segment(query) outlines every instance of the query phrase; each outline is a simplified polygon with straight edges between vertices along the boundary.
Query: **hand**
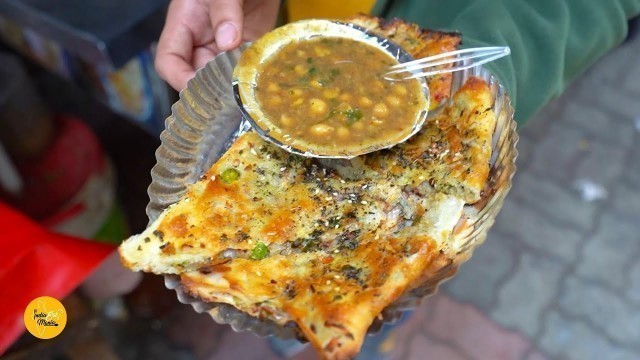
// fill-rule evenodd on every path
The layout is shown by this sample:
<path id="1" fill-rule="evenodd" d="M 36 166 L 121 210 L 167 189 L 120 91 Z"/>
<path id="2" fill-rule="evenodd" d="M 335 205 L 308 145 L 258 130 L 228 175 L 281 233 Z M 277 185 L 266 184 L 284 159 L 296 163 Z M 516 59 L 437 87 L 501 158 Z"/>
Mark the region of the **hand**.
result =
<path id="1" fill-rule="evenodd" d="M 178 91 L 186 87 L 187 81 L 195 75 L 195 71 L 203 66 L 220 52 L 234 49 L 244 41 L 254 40 L 274 27 L 278 11 L 280 0 L 172 0 L 168 10 L 166 22 L 158 43 L 155 66 L 160 76 Z"/>

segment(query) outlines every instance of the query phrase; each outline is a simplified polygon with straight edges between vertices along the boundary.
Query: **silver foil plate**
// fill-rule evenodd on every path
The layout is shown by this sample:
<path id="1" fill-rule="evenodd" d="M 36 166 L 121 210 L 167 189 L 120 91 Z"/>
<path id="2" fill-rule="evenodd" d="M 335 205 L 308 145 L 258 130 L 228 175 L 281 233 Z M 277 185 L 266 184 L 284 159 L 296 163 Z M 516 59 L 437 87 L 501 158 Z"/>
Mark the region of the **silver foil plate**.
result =
<path id="1" fill-rule="evenodd" d="M 151 223 L 165 208 L 176 202 L 185 194 L 187 185 L 192 184 L 216 162 L 241 133 L 251 130 L 251 125 L 243 119 L 234 98 L 232 88 L 232 73 L 239 57 L 247 44 L 236 50 L 221 54 L 197 72 L 172 108 L 172 114 L 165 120 L 166 130 L 161 133 L 161 144 L 156 153 L 157 163 L 151 171 L 152 181 L 148 189 L 150 200 L 146 210 Z M 384 323 L 394 323 L 404 311 L 417 307 L 423 298 L 435 292 L 438 285 L 455 274 L 459 265 L 470 258 L 474 249 L 483 242 L 498 213 L 511 186 L 511 180 L 516 170 L 515 161 L 517 155 L 516 144 L 518 140 L 514 118 L 514 111 L 504 87 L 483 67 L 476 67 L 453 74 L 452 94 L 456 92 L 469 77 L 474 76 L 485 79 L 490 85 L 497 122 L 493 137 L 493 151 L 491 159 L 490 178 L 484 191 L 482 200 L 475 204 L 466 206 L 460 224 L 452 239 L 456 243 L 451 247 L 460 250 L 430 269 L 422 284 L 404 295 L 385 309 L 370 327 L 369 332 L 376 333 Z M 167 288 L 175 290 L 180 301 L 191 305 L 198 312 L 208 312 L 218 324 L 230 324 L 234 331 L 250 331 L 260 336 L 277 336 L 281 338 L 292 338 L 296 336 L 296 329 L 277 325 L 272 321 L 255 318 L 227 304 L 205 302 L 184 293 L 178 276 L 164 276 Z"/>

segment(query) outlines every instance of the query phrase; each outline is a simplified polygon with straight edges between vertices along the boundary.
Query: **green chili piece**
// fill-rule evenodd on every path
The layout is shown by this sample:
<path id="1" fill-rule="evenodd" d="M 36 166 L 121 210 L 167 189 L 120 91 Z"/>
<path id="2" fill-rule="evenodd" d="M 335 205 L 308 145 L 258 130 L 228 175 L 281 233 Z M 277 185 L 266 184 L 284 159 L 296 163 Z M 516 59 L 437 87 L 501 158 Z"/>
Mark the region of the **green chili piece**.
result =
<path id="1" fill-rule="evenodd" d="M 237 170 L 233 168 L 229 168 L 229 169 L 224 170 L 221 175 L 221 179 L 226 183 L 231 183 L 237 180 L 240 176 L 240 172 Z"/>
<path id="2" fill-rule="evenodd" d="M 260 242 L 252 249 L 250 257 L 255 260 L 260 260 L 266 258 L 269 254 L 269 250 L 267 246 L 263 243 Z"/>

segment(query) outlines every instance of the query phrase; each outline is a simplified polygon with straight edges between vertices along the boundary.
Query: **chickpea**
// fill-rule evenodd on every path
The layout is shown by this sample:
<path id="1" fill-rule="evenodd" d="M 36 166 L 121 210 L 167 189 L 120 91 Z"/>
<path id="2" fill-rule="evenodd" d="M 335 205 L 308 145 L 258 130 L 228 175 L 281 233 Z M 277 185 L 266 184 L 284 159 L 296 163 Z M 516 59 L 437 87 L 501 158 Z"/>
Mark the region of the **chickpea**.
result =
<path id="1" fill-rule="evenodd" d="M 393 107 L 397 107 L 401 105 L 401 100 L 400 98 L 396 96 L 390 95 L 391 96 L 387 96 L 386 99 L 387 103 Z"/>
<path id="2" fill-rule="evenodd" d="M 267 90 L 271 92 L 276 92 L 280 90 L 280 86 L 274 83 L 270 83 L 267 87 Z"/>
<path id="3" fill-rule="evenodd" d="M 294 67 L 294 70 L 297 74 L 302 75 L 306 74 L 307 72 L 306 68 L 304 66 L 299 64 Z"/>
<path id="4" fill-rule="evenodd" d="M 337 98 L 341 101 L 346 102 L 350 101 L 353 97 L 351 94 L 347 93 L 343 93 Z"/>
<path id="5" fill-rule="evenodd" d="M 276 106 L 281 104 L 282 102 L 282 98 L 278 96 L 273 96 L 269 98 L 269 101 L 270 105 Z"/>
<path id="6" fill-rule="evenodd" d="M 311 80 L 309 84 L 310 86 L 318 89 L 323 87 L 323 85 L 317 80 Z"/>
<path id="7" fill-rule="evenodd" d="M 294 123 L 293 119 L 289 116 L 285 114 L 282 114 L 280 118 L 280 124 L 285 127 L 291 127 L 293 124 Z"/>
<path id="8" fill-rule="evenodd" d="M 361 97 L 360 96 L 359 103 L 360 105 L 364 107 L 369 107 L 373 105 L 373 101 L 372 100 L 365 96 Z"/>
<path id="9" fill-rule="evenodd" d="M 330 54 L 330 50 L 328 48 L 321 46 L 316 46 L 314 49 L 315 54 L 318 56 L 323 57 Z"/>
<path id="10" fill-rule="evenodd" d="M 314 98 L 313 97 L 310 101 L 310 109 L 313 113 L 318 114 L 322 114 L 326 112 L 328 108 L 326 102 L 320 99 Z"/>
<path id="11" fill-rule="evenodd" d="M 350 127 L 354 130 L 354 131 L 359 132 L 363 130 L 364 130 L 364 125 L 362 121 L 360 121 L 355 123 Z"/>
<path id="12" fill-rule="evenodd" d="M 311 134 L 317 136 L 327 136 L 331 134 L 335 129 L 335 128 L 326 124 L 320 123 L 321 124 L 316 124 L 311 127 L 310 130 Z"/>
<path id="13" fill-rule="evenodd" d="M 293 89 L 289 91 L 289 94 L 297 98 L 303 95 L 303 90 L 299 89 Z"/>
<path id="14" fill-rule="evenodd" d="M 307 53 L 305 51 L 301 50 L 297 50 L 296 52 L 297 56 L 303 58 L 307 57 Z"/>
<path id="15" fill-rule="evenodd" d="M 396 84 L 397 85 L 393 85 L 392 90 L 395 94 L 402 96 L 407 95 L 408 92 L 405 86 Z"/>
<path id="16" fill-rule="evenodd" d="M 376 104 L 373 108 L 373 114 L 377 117 L 385 117 L 387 116 L 389 112 L 388 108 L 383 102 Z"/>
<path id="17" fill-rule="evenodd" d="M 330 88 L 332 89 L 327 89 L 323 91 L 323 95 L 328 99 L 333 99 L 337 97 L 340 93 L 339 89 L 335 88 Z"/>
<path id="18" fill-rule="evenodd" d="M 301 98 L 299 98 L 293 102 L 292 105 L 293 106 L 298 106 L 302 105 L 302 104 L 304 100 Z"/>
<path id="19" fill-rule="evenodd" d="M 337 136 L 340 138 L 348 138 L 350 134 L 350 130 L 348 128 L 344 127 L 339 127 L 337 130 Z"/>
<path id="20" fill-rule="evenodd" d="M 384 124 L 384 121 L 382 120 L 377 118 L 373 118 L 372 123 L 374 125 L 379 126 Z"/>
<path id="21" fill-rule="evenodd" d="M 378 80 L 376 80 L 375 82 L 374 80 L 373 87 L 379 89 L 384 89 L 384 83 L 382 81 Z"/>

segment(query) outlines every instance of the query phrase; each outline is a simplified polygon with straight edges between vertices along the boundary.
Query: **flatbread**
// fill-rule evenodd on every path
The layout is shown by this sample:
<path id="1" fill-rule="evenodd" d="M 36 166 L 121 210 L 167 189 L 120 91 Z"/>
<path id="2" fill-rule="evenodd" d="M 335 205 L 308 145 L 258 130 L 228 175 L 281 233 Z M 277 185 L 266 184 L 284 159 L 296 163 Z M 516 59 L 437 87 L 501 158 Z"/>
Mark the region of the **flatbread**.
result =
<path id="1" fill-rule="evenodd" d="M 205 301 L 227 303 L 251 315 L 298 328 L 302 336 L 309 340 L 323 357 L 329 359 L 349 359 L 357 354 L 370 325 L 385 307 L 420 284 L 433 264 L 456 252 L 451 237 L 465 204 L 477 201 L 488 176 L 492 134 L 495 123 L 489 86 L 481 79 L 471 78 L 455 95 L 452 101 L 415 136 L 405 143 L 391 149 L 366 155 L 348 164 L 328 164 L 290 154 L 250 132 L 241 136 L 230 148 L 196 183 L 189 186 L 185 196 L 169 208 L 144 232 L 125 241 L 119 249 L 123 263 L 132 270 L 180 275 L 184 291 Z"/>

